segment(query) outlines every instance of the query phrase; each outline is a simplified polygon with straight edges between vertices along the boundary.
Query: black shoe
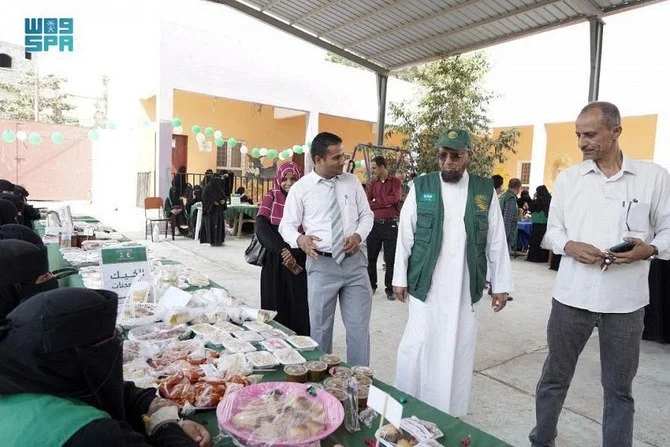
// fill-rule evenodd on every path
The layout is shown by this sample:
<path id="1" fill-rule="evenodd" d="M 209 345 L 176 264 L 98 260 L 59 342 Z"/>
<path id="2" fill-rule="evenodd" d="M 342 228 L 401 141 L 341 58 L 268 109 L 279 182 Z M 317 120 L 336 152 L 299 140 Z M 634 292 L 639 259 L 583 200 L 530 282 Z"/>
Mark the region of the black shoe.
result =
<path id="1" fill-rule="evenodd" d="M 386 294 L 387 300 L 392 301 L 394 301 L 396 299 L 394 294 L 391 292 L 386 292 Z"/>

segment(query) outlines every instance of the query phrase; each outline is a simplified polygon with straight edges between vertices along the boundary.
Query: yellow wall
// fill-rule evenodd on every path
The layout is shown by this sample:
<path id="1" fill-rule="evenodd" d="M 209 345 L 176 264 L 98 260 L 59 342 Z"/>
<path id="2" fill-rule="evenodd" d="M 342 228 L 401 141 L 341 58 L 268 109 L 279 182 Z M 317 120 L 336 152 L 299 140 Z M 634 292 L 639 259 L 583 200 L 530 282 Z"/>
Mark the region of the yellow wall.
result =
<path id="1" fill-rule="evenodd" d="M 516 129 L 519 133 L 519 138 L 515 147 L 516 153 L 507 152 L 508 157 L 504 163 L 496 165 L 492 174 L 502 175 L 504 179 L 503 187 L 507 187 L 508 181 L 512 178 L 517 177 L 518 173 L 518 162 L 523 161 L 531 161 L 532 156 L 533 134 L 534 129 L 531 124 L 526 126 L 522 126 L 494 128 L 492 132 L 493 138 L 497 138 L 501 132 L 508 130 Z"/>
<path id="2" fill-rule="evenodd" d="M 175 90 L 173 104 L 174 116 L 181 119 L 184 134 L 188 134 L 188 172 L 201 173 L 208 169 L 216 169 L 216 150 L 209 152 L 200 152 L 194 135 L 190 130 L 193 125 L 199 125 L 203 130 L 209 126 L 222 131 L 224 138 L 234 138 L 245 141 L 250 151 L 253 147 L 282 150 L 304 142 L 306 126 L 306 115 L 284 119 L 275 120 L 273 107 L 269 106 L 222 98 L 216 98 L 185 92 Z M 264 156 L 263 160 L 269 163 L 269 159 Z"/>
<path id="3" fill-rule="evenodd" d="M 582 161 L 582 154 L 577 145 L 574 122 L 565 122 L 563 123 L 552 123 L 546 125 L 547 135 L 547 149 L 545 161 L 545 170 L 544 181 L 549 190 L 552 190 L 553 182 L 559 172 L 568 167 Z M 649 160 L 653 159 L 657 119 L 656 115 L 624 117 L 622 121 L 623 132 L 619 140 L 621 148 L 628 157 L 636 159 Z"/>

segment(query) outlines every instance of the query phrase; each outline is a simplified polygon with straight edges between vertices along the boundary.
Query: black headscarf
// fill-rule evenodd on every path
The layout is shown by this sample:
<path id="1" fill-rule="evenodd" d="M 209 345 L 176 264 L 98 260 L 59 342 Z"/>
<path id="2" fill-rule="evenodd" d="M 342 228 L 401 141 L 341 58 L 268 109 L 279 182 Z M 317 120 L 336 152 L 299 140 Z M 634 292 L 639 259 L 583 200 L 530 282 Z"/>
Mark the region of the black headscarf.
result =
<path id="1" fill-rule="evenodd" d="M 0 193 L 1 193 L 5 191 L 10 191 L 10 192 L 14 190 L 15 185 L 9 181 L 4 179 L 0 179 Z"/>
<path id="2" fill-rule="evenodd" d="M 6 224 L 4 225 L 0 225 L 0 240 L 7 239 L 13 239 L 22 240 L 33 244 L 39 247 L 45 247 L 42 238 L 32 230 L 23 225 L 17 224 Z"/>
<path id="3" fill-rule="evenodd" d="M 118 296 L 114 292 L 79 288 L 65 288 L 39 294 L 23 303 L 8 315 L 0 324 L 0 395 L 20 393 L 39 393 L 77 399 L 106 412 L 114 419 L 125 420 L 124 387 L 122 367 L 122 339 L 115 329 L 118 304 Z"/>
<path id="4" fill-rule="evenodd" d="M 12 193 L 1 193 L 0 195 L 0 199 L 10 201 L 16 208 L 19 214 L 23 213 L 23 212 L 25 205 L 25 201 L 20 197 Z"/>
<path id="5" fill-rule="evenodd" d="M 545 185 L 541 185 L 536 188 L 536 199 L 532 203 L 532 207 L 531 211 L 543 211 L 548 214 L 552 197 Z"/>
<path id="6" fill-rule="evenodd" d="M 45 246 L 39 247 L 27 241 L 12 239 L 0 240 L 0 318 L 6 315 L 19 305 L 23 301 L 41 292 L 58 288 L 58 281 L 54 277 L 40 284 L 36 284 L 37 279 L 49 271 L 47 250 Z"/>
<path id="7" fill-rule="evenodd" d="M 214 175 L 212 170 L 211 169 L 207 169 L 205 172 L 203 179 L 201 182 L 201 187 L 204 189 L 209 183 Z"/>
<path id="8" fill-rule="evenodd" d="M 29 196 L 29 192 L 23 187 L 19 185 L 14 185 L 14 187 L 13 191 L 15 195 L 20 196 L 20 197 L 25 199 Z"/>
<path id="9" fill-rule="evenodd" d="M 204 187 L 202 195 L 203 212 L 209 213 L 215 205 L 214 202 L 226 200 L 227 196 L 225 190 L 224 180 L 218 175 L 214 175 L 209 183 Z"/>
<path id="10" fill-rule="evenodd" d="M 18 210 L 13 203 L 7 200 L 0 199 L 0 225 L 11 224 L 17 223 Z"/>

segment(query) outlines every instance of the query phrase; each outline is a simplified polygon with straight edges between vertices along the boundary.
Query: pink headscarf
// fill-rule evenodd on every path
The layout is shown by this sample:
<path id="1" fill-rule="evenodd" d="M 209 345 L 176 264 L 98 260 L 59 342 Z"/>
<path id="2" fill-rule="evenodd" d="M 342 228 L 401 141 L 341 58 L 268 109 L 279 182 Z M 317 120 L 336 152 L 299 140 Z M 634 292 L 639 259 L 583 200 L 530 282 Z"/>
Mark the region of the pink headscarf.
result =
<path id="1" fill-rule="evenodd" d="M 278 166 L 275 177 L 272 190 L 265 195 L 260 205 L 258 214 L 269 219 L 272 225 L 279 225 L 283 215 L 286 194 L 281 187 L 281 183 L 287 174 L 292 174 L 295 182 L 302 176 L 297 164 L 293 162 L 287 162 Z"/>

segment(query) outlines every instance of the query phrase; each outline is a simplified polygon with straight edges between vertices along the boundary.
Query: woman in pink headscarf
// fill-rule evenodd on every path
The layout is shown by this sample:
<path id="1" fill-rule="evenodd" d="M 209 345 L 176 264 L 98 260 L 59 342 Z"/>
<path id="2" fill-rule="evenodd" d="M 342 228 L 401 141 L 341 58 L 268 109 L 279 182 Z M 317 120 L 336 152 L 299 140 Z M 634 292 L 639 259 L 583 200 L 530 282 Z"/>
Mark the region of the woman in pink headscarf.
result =
<path id="1" fill-rule="evenodd" d="M 278 227 L 283 215 L 285 199 L 291 186 L 302 176 L 298 166 L 291 161 L 278 165 L 272 190 L 265 195 L 259 209 L 257 220 L 257 237 L 266 250 L 261 275 L 261 308 L 277 311 L 277 321 L 300 335 L 309 335 L 309 316 L 307 296 L 307 279 L 304 270 L 306 256 L 300 249 L 291 249 L 279 233 Z"/>

